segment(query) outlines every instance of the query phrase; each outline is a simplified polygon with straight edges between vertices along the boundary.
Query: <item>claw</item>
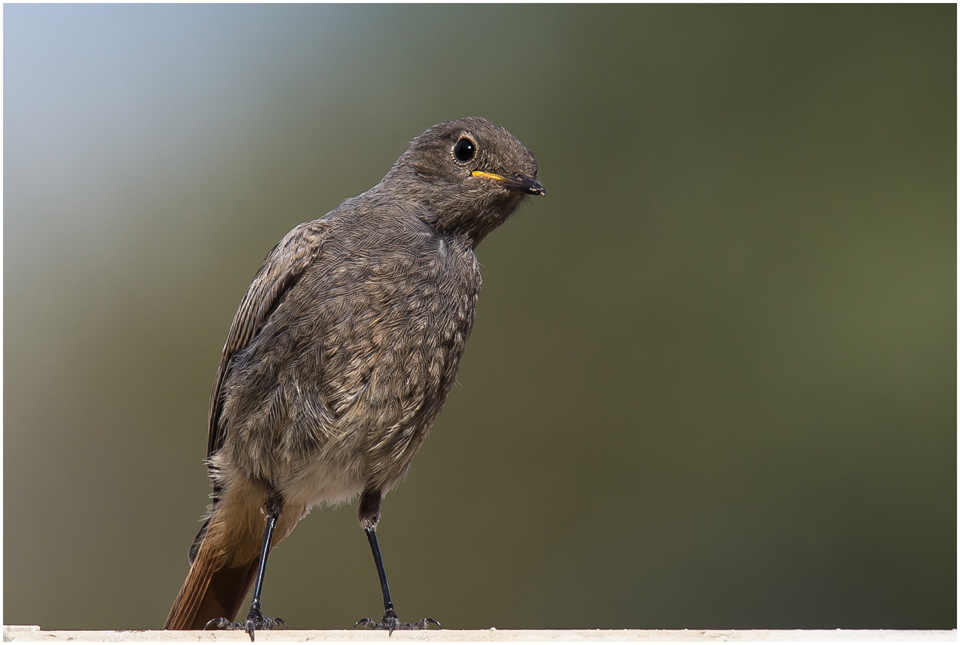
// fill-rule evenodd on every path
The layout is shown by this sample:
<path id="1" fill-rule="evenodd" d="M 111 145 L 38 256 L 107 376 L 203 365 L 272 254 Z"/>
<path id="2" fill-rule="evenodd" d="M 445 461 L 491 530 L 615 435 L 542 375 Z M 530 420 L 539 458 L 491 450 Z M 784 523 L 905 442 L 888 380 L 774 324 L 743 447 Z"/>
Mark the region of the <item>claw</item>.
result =
<path id="1" fill-rule="evenodd" d="M 370 618 L 362 618 L 355 623 L 354 627 L 362 626 L 370 629 L 379 630 L 388 630 L 391 634 L 395 630 L 421 630 L 428 629 L 431 623 L 442 629 L 440 622 L 432 618 L 423 618 L 413 623 L 405 622 L 401 622 L 395 612 L 387 611 L 379 623 Z"/>
<path id="2" fill-rule="evenodd" d="M 235 624 L 225 618 L 213 618 L 204 625 L 204 630 L 217 629 L 221 630 L 224 629 L 228 629 Z"/>
<path id="3" fill-rule="evenodd" d="M 243 623 L 237 622 L 233 622 L 225 618 L 216 618 L 207 622 L 204 629 L 232 630 L 240 630 L 244 631 L 249 635 L 251 642 L 255 642 L 255 631 L 258 629 L 273 629 L 279 627 L 288 627 L 283 619 L 279 618 L 272 618 L 264 616 L 258 611 L 251 610 L 246 619 Z"/>

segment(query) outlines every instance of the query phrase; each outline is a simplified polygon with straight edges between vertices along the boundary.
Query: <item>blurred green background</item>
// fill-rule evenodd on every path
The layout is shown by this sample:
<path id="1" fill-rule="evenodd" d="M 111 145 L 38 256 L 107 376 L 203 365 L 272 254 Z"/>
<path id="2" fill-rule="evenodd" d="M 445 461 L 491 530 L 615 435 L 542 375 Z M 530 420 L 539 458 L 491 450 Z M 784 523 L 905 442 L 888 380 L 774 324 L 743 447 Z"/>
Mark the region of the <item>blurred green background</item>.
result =
<path id="1" fill-rule="evenodd" d="M 207 400 L 223 341 L 240 299 L 265 254 L 290 229 L 374 185 L 415 135 L 439 120 L 479 114 L 508 129 L 536 152 L 548 198 L 532 200 L 479 248 L 485 286 L 457 386 L 406 480 L 385 502 L 380 540 L 401 618 L 437 617 L 449 628 L 949 628 L 956 627 L 956 188 L 956 6 L 750 6 L 4 5 L 4 20 L 4 623 L 37 623 L 48 629 L 159 628 L 187 570 L 186 556 L 209 492 L 203 465 Z M 264 609 L 300 628 L 343 628 L 382 611 L 376 573 L 352 506 L 314 511 L 270 559 Z"/>

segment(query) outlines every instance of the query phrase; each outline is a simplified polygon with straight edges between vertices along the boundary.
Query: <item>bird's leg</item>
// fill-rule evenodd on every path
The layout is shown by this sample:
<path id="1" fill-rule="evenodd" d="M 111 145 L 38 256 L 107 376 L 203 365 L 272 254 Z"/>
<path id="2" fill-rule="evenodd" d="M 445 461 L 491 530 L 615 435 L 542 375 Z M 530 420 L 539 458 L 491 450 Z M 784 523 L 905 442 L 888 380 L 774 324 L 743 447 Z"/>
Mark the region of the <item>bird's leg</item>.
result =
<path id="1" fill-rule="evenodd" d="M 274 493 L 269 496 L 264 505 L 264 511 L 266 518 L 266 525 L 255 584 L 252 603 L 246 619 L 243 623 L 231 621 L 225 618 L 213 619 L 207 623 L 206 628 L 227 629 L 237 630 L 242 629 L 248 633 L 252 643 L 255 639 L 255 629 L 271 629 L 281 626 L 286 627 L 286 623 L 280 618 L 272 618 L 264 616 L 261 609 L 261 597 L 267 559 L 272 545 L 273 534 L 282 509 L 282 501 L 279 494 Z"/>
<path id="2" fill-rule="evenodd" d="M 265 504 L 266 526 L 255 585 L 253 598 L 244 627 L 253 642 L 255 628 L 270 629 L 279 626 L 287 626 L 281 618 L 270 618 L 263 615 L 261 609 L 261 596 L 267 560 L 272 544 L 273 534 L 282 509 L 282 504 L 278 495 L 272 495 Z"/>
<path id="3" fill-rule="evenodd" d="M 432 618 L 424 618 L 414 623 L 401 622 L 393 605 L 376 533 L 376 526 L 380 517 L 380 507 L 382 496 L 380 490 L 368 490 L 363 495 L 360 502 L 359 513 L 360 524 L 367 536 L 372 551 L 380 582 L 384 605 L 384 614 L 380 622 L 365 617 L 355 623 L 355 627 L 362 625 L 371 629 L 388 630 L 391 634 L 395 629 L 404 630 L 415 630 L 426 629 L 431 623 L 441 627 L 440 623 Z"/>

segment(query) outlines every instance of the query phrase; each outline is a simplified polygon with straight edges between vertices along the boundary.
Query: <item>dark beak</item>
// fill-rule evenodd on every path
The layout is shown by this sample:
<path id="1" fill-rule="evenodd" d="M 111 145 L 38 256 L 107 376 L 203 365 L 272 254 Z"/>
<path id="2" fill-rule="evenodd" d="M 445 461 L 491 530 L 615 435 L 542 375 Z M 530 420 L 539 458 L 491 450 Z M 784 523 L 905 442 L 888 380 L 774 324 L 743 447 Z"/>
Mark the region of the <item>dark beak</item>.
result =
<path id="1" fill-rule="evenodd" d="M 510 176 L 503 176 L 495 173 L 491 173 L 483 171 L 473 171 L 472 175 L 478 177 L 483 177 L 495 180 L 503 183 L 512 188 L 517 189 L 527 194 L 536 195 L 546 195 L 546 191 L 544 187 L 534 179 L 520 173 Z"/>

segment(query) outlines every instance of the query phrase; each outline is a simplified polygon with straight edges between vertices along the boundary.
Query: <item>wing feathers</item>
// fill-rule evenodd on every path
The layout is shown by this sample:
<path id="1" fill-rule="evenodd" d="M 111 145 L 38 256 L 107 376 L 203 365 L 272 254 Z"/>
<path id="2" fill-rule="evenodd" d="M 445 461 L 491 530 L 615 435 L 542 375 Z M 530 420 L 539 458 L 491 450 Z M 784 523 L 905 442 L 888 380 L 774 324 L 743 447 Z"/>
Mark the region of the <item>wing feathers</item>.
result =
<path id="1" fill-rule="evenodd" d="M 221 390 L 233 356 L 250 345 L 271 315 L 281 303 L 286 295 L 297 283 L 305 271 L 319 256 L 325 235 L 326 227 L 323 220 L 316 220 L 299 225 L 288 233 L 268 254 L 242 300 L 227 337 L 214 384 L 208 418 L 208 458 L 222 446 L 223 440 L 219 420 L 222 407 Z"/>

